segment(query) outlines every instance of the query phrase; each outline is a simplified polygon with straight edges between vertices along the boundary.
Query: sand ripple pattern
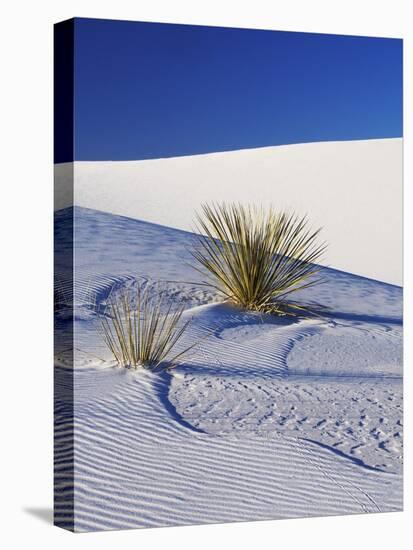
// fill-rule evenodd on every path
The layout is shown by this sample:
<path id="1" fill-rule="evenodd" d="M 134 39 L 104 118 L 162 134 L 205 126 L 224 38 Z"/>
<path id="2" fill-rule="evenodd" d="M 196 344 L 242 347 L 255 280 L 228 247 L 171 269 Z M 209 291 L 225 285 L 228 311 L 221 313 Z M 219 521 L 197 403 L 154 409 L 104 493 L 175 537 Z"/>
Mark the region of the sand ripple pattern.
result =
<path id="1" fill-rule="evenodd" d="M 75 530 L 82 531 L 236 521 L 384 511 L 400 509 L 400 477 L 365 469 L 360 480 L 360 467 L 313 444 L 275 434 L 263 437 L 240 434 L 221 436 L 208 434 L 190 429 L 166 401 L 170 381 L 167 375 L 136 374 L 115 368 L 87 369 L 76 372 L 75 381 L 76 408 L 75 423 L 75 488 L 65 476 L 65 467 L 70 467 L 70 457 L 62 451 L 56 460 L 58 492 L 75 491 Z M 61 444 L 65 437 L 64 406 L 59 413 L 57 444 Z M 71 511 L 63 498 L 56 511 L 58 519 L 63 523 Z"/>
<path id="2" fill-rule="evenodd" d="M 323 320 L 264 320 L 215 302 L 215 298 L 186 267 L 191 234 L 91 210 L 76 208 L 76 279 L 73 291 L 69 276 L 71 265 L 63 256 L 58 268 L 60 301 L 56 319 L 57 342 L 55 376 L 55 465 L 56 523 L 78 531 L 132 528 L 391 511 L 402 509 L 402 477 L 360 459 L 360 455 L 336 451 L 337 437 L 329 442 L 307 428 L 310 421 L 303 421 L 300 434 L 289 428 L 305 418 L 299 406 L 283 426 L 271 422 L 266 407 L 273 403 L 281 410 L 294 400 L 320 411 L 317 400 L 332 399 L 330 381 L 328 393 L 320 395 L 318 386 L 310 390 L 307 371 L 300 362 L 299 346 L 306 354 L 314 337 L 324 346 L 339 324 L 357 324 L 360 330 L 370 326 L 372 335 L 380 339 L 385 336 L 400 346 L 401 323 L 400 312 L 401 289 L 327 269 L 328 281 L 316 299 L 332 308 L 336 317 Z M 97 330 L 96 306 L 103 308 L 108 295 L 124 285 L 133 285 L 143 280 L 150 284 L 160 278 L 167 283 L 171 298 L 188 303 L 185 315 L 194 319 L 186 338 L 202 340 L 190 359 L 171 375 L 128 371 L 114 366 Z M 70 246 L 70 211 L 57 214 L 56 238 L 58 247 Z M 296 372 L 308 379 L 298 381 L 299 389 L 290 387 L 288 356 Z M 397 364 L 385 365 L 380 373 L 395 375 Z M 323 373 L 330 377 L 334 370 L 331 361 L 327 359 Z M 254 408 L 254 398 L 260 412 L 248 417 L 248 410 Z M 288 388 L 277 398 L 272 390 L 283 387 Z M 66 332 L 74 314 L 74 333 Z M 387 394 L 400 404 L 398 392 Z M 304 388 L 313 394 L 303 399 Z M 366 402 L 367 415 L 374 404 Z"/>

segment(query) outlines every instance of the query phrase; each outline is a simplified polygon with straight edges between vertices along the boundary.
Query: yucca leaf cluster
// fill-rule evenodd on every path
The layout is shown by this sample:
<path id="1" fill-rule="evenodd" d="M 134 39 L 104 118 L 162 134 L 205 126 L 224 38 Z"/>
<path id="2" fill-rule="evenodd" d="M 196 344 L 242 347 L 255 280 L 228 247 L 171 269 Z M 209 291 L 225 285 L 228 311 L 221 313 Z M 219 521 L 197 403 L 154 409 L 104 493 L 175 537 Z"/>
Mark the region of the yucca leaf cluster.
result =
<path id="1" fill-rule="evenodd" d="M 246 309 L 261 312 L 283 313 L 292 308 L 301 308 L 288 298 L 294 292 L 318 284 L 322 280 L 317 276 L 321 267 L 317 265 L 327 245 L 316 243 L 321 229 L 311 230 L 308 226 L 307 218 L 283 212 L 277 212 L 271 208 L 266 210 L 249 205 L 234 204 L 203 204 L 201 212 L 197 214 L 196 228 L 198 232 L 192 254 L 197 263 L 194 267 L 205 275 L 209 284 L 224 295 L 227 300 Z"/>
<path id="2" fill-rule="evenodd" d="M 109 297 L 105 312 L 99 315 L 102 336 L 107 346 L 120 366 L 135 368 L 141 367 L 153 371 L 163 370 L 176 366 L 183 357 L 195 344 L 177 352 L 177 347 L 189 325 L 191 321 L 182 321 L 184 306 L 167 301 L 163 293 L 159 292 L 154 295 L 139 284 L 135 290 L 126 289 Z"/>

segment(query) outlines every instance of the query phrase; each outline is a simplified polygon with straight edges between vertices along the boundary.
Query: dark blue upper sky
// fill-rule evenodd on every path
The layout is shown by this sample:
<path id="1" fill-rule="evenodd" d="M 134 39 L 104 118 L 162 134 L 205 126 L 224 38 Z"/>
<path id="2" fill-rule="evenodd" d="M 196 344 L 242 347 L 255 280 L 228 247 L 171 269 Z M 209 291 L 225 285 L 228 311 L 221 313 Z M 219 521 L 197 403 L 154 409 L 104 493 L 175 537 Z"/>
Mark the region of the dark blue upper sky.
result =
<path id="1" fill-rule="evenodd" d="M 154 158 L 303 142 L 397 137 L 402 135 L 402 40 L 270 31 L 85 19 L 75 19 L 75 159 L 80 160 L 117 160 Z"/>

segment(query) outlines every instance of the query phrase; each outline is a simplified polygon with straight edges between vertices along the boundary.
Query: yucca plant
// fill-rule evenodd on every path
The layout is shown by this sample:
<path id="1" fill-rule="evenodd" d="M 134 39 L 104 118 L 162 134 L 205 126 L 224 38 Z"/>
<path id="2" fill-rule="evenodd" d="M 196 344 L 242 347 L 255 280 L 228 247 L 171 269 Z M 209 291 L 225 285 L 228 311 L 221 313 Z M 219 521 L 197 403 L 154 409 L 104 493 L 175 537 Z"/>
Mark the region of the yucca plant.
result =
<path id="1" fill-rule="evenodd" d="M 140 367 L 153 371 L 165 370 L 176 366 L 179 362 L 196 344 L 195 343 L 176 353 L 177 347 L 189 325 L 191 321 L 182 322 L 181 318 L 184 310 L 184 306 L 167 301 L 162 291 L 151 296 L 147 290 L 138 285 L 135 291 L 125 290 L 109 298 L 105 312 L 99 314 L 103 339 L 109 349 L 120 366 L 136 368 Z"/>
<path id="2" fill-rule="evenodd" d="M 307 218 L 282 212 L 278 213 L 271 208 L 265 212 L 262 208 L 232 203 L 224 204 L 203 204 L 201 212 L 197 214 L 196 223 L 198 234 L 191 252 L 197 263 L 194 267 L 206 276 L 209 284 L 224 295 L 228 301 L 253 311 L 283 314 L 306 309 L 304 305 L 297 304 L 289 298 L 292 293 L 322 282 L 319 276 L 315 277 L 321 268 L 314 263 L 319 261 L 326 247 L 325 243 L 317 244 L 318 235 L 321 229 L 309 230 Z"/>

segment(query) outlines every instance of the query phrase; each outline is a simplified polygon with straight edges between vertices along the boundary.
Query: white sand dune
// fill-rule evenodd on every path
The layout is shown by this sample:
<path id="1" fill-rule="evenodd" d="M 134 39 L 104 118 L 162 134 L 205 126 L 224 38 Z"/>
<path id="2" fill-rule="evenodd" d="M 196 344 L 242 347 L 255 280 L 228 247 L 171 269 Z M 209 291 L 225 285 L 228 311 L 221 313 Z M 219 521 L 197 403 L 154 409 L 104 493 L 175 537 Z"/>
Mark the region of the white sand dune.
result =
<path id="1" fill-rule="evenodd" d="M 56 165 L 56 210 L 73 205 L 95 209 L 186 230 L 193 230 L 193 212 L 205 201 L 237 201 L 255 203 L 272 204 L 278 209 L 294 210 L 301 214 L 309 214 L 312 224 L 324 227 L 323 236 L 330 245 L 324 264 L 348 272 L 398 285 L 402 283 L 402 139 L 383 139 L 376 140 L 310 143 L 163 159 L 117 162 L 79 162 Z M 71 183 L 73 170 L 75 182 L 74 198 Z"/>
<path id="2" fill-rule="evenodd" d="M 401 288 L 326 268 L 326 284 L 300 295 L 305 302 L 321 303 L 328 308 L 320 318 L 300 320 L 257 316 L 217 302 L 218 296 L 201 284 L 202 276 L 190 268 L 188 248 L 194 238 L 190 233 L 112 214 L 75 207 L 75 288 L 70 289 L 70 209 L 56 213 L 56 245 L 60 251 L 57 264 L 59 303 L 56 320 L 58 350 L 56 360 L 56 523 L 80 531 L 330 515 L 400 510 L 402 506 L 402 427 Z M 192 324 L 186 338 L 192 339 L 207 335 L 188 360 L 169 375 L 130 371 L 115 367 L 97 331 L 96 305 L 104 304 L 109 292 L 141 282 L 149 285 L 161 279 L 171 299 L 185 303 Z M 73 339 L 75 362 L 72 388 L 70 334 L 65 333 L 73 304 L 75 322 Z M 74 461 L 72 445 L 72 397 L 74 401 Z M 70 502 L 75 495 L 74 516 Z"/>
<path id="3" fill-rule="evenodd" d="M 221 436 L 192 430 L 170 412 L 165 404 L 169 383 L 166 376 L 130 373 L 117 368 L 102 370 L 97 369 L 76 373 L 75 464 L 75 530 L 86 530 L 131 528 L 218 522 L 299 517 L 337 514 L 388 511 L 400 508 L 400 477 L 368 469 L 309 442 L 274 432 L 266 438 L 247 433 Z M 64 467 L 71 461 L 63 454 L 56 459 L 57 488 L 64 494 L 68 477 Z M 63 498 L 56 508 L 58 521 L 63 522 L 70 511 Z M 57 444 L 65 436 L 64 421 L 62 416 Z"/>

